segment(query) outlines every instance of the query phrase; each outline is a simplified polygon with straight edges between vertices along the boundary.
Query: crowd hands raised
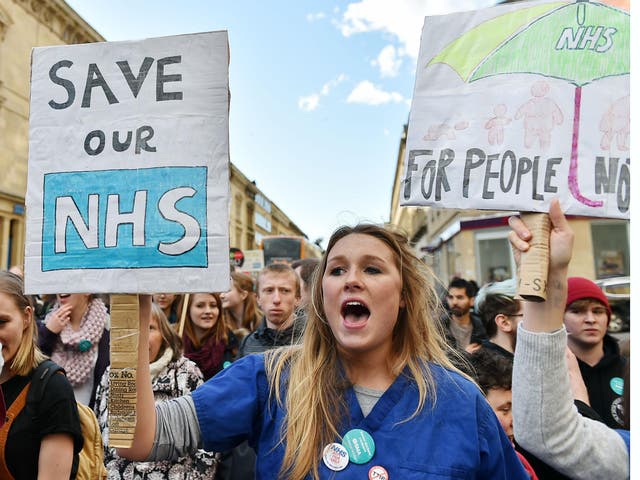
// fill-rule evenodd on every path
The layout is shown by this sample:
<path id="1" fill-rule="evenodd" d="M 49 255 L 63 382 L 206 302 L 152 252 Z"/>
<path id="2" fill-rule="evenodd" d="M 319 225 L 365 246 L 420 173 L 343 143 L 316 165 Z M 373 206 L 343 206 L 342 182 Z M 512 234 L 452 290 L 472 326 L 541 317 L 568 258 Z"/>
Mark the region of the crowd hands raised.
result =
<path id="1" fill-rule="evenodd" d="M 567 277 L 574 236 L 556 200 L 551 203 L 550 259 L 547 302 L 533 303 L 516 299 L 516 278 L 479 286 L 456 277 L 439 297 L 429 270 L 412 252 L 405 236 L 372 224 L 341 228 L 333 233 L 322 261 L 267 266 L 255 279 L 234 271 L 229 292 L 141 295 L 137 387 L 137 423 L 133 447 L 119 450 L 108 446 L 108 354 L 110 321 L 108 299 L 93 295 L 58 295 L 36 304 L 23 293 L 19 274 L 0 272 L 0 339 L 4 363 L 0 383 L 9 412 L 40 362 L 49 356 L 66 370 L 49 384 L 37 417 L 22 411 L 6 418 L 0 478 L 75 478 L 82 439 L 75 400 L 93 407 L 104 439 L 104 460 L 110 479 L 175 478 L 261 479 L 346 478 L 416 479 L 443 478 L 508 479 L 629 479 L 629 432 L 628 363 L 605 330 L 612 311 L 600 288 L 586 279 Z M 512 217 L 510 239 L 517 264 L 529 247 L 530 233 L 520 218 Z"/>

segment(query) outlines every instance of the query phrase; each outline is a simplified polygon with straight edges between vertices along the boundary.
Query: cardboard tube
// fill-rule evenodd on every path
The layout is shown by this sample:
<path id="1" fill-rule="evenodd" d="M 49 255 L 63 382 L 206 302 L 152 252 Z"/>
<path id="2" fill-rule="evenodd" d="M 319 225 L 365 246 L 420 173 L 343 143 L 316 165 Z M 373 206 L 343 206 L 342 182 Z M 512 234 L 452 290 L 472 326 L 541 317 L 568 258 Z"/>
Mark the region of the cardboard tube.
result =
<path id="1" fill-rule="evenodd" d="M 185 321 L 187 312 L 187 307 L 189 300 L 189 293 L 185 294 L 183 299 L 181 315 L 179 320 L 178 329 L 178 335 L 181 339 L 183 335 L 184 325 Z"/>
<path id="2" fill-rule="evenodd" d="M 136 395 L 137 359 L 139 328 L 139 312 L 138 295 L 133 294 L 125 295 L 111 295 L 110 319 L 111 323 L 110 334 L 110 354 L 109 399 L 108 407 L 109 411 L 109 446 L 127 448 L 132 445 L 136 422 Z"/>
<path id="3" fill-rule="evenodd" d="M 521 254 L 520 268 L 518 274 L 518 289 L 517 294 L 523 299 L 536 302 L 542 302 L 546 300 L 547 294 L 547 285 L 549 254 L 549 243 L 550 221 L 548 214 L 544 213 L 528 213 L 521 215 L 522 221 L 526 224 L 532 235 L 530 242 L 530 247 L 528 251 Z"/>

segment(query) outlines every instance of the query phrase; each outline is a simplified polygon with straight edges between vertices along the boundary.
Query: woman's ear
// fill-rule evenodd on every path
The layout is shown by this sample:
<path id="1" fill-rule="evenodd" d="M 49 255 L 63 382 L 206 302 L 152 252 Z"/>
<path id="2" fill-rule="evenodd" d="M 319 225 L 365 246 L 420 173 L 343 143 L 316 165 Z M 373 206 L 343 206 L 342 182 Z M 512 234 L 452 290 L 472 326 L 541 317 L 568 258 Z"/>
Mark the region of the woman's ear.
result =
<path id="1" fill-rule="evenodd" d="M 33 309 L 31 306 L 27 306 L 24 310 L 24 317 L 25 319 L 23 327 L 23 331 L 27 329 L 27 328 L 33 320 L 34 321 Z"/>

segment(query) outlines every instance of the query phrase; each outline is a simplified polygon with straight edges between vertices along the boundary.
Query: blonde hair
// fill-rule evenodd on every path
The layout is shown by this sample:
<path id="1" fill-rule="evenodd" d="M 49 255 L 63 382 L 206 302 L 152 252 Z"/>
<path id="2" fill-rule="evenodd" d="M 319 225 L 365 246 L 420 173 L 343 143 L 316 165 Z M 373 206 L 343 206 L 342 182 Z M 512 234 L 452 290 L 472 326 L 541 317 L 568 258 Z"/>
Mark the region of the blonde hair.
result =
<path id="1" fill-rule="evenodd" d="M 405 421 L 410 420 L 421 412 L 428 400 L 434 405 L 436 400 L 436 385 L 427 362 L 432 362 L 457 371 L 445 353 L 451 349 L 446 346 L 436 316 L 441 308 L 434 287 L 432 273 L 413 253 L 405 237 L 387 228 L 371 224 L 361 224 L 354 227 L 342 227 L 335 231 L 328 243 L 327 249 L 314 275 L 311 302 L 302 345 L 266 352 L 265 362 L 272 395 L 287 412 L 280 439 L 286 445 L 280 475 L 291 480 L 304 479 L 310 472 L 315 480 L 319 478 L 318 469 L 324 445 L 335 441 L 341 421 L 348 413 L 344 392 L 350 385 L 339 366 L 336 341 L 327 321 L 323 303 L 322 278 L 326 268 L 328 255 L 339 240 L 351 234 L 369 235 L 380 240 L 390 248 L 393 253 L 402 281 L 401 297 L 405 303 L 398 316 L 392 338 L 393 358 L 388 359 L 391 371 L 396 376 L 401 374 L 406 367 L 418 390 L 419 399 L 416 409 Z M 288 388 L 282 394 L 280 387 L 285 378 Z"/>
<path id="2" fill-rule="evenodd" d="M 15 374 L 21 376 L 26 376 L 45 359 L 47 358 L 38 347 L 36 318 L 35 320 L 33 306 L 30 298 L 23 293 L 23 283 L 20 277 L 7 271 L 2 271 L 0 274 L 0 292 L 9 296 L 20 311 L 24 319 L 26 326 L 16 353 L 7 366 Z"/>

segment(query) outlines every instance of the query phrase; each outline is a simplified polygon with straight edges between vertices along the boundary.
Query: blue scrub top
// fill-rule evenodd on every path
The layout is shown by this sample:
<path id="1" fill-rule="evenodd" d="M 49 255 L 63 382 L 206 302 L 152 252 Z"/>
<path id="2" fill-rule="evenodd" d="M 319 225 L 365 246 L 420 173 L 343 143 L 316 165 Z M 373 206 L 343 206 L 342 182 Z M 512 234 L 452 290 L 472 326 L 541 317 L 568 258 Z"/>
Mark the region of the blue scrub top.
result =
<path id="1" fill-rule="evenodd" d="M 496 416 L 476 386 L 460 375 L 433 364 L 429 365 L 437 386 L 437 402 L 428 401 L 419 415 L 405 422 L 415 410 L 418 399 L 418 391 L 414 382 L 406 375 L 400 375 L 378 401 L 368 416 L 364 417 L 352 388 L 346 390 L 346 400 L 349 410 L 349 418 L 345 419 L 340 433 L 343 437 L 350 429 L 357 428 L 367 431 L 375 440 L 375 454 L 369 462 L 359 465 L 351 462 L 343 471 L 335 472 L 326 467 L 320 458 L 320 479 L 367 479 L 372 466 L 383 466 L 389 474 L 389 480 L 438 479 L 530 480 Z M 275 400 L 269 401 L 269 387 L 265 371 L 263 355 L 250 355 L 237 361 L 194 391 L 193 398 L 205 449 L 212 451 L 226 451 L 245 440 L 257 451 L 256 479 L 274 479 L 279 472 L 285 448 L 279 441 L 285 411 L 276 404 Z"/>

